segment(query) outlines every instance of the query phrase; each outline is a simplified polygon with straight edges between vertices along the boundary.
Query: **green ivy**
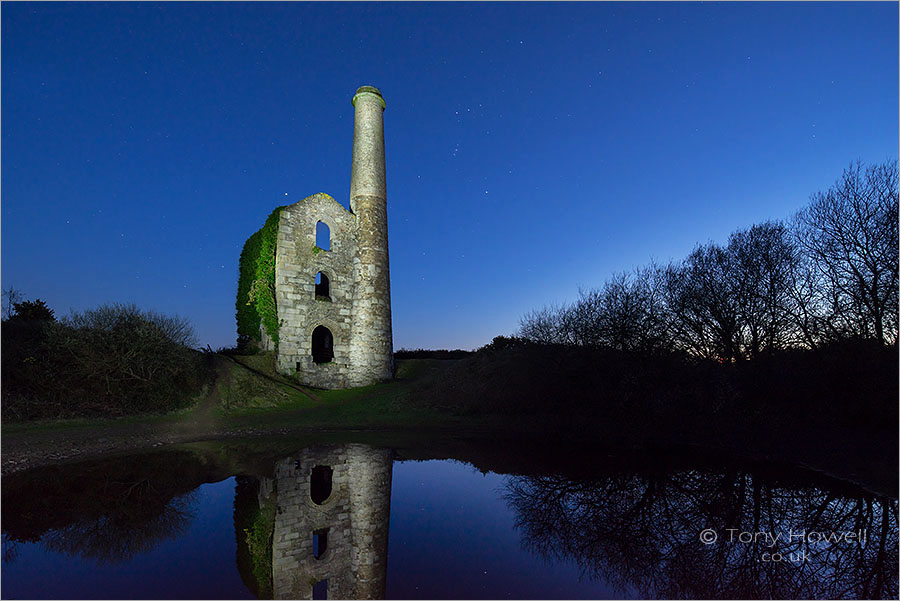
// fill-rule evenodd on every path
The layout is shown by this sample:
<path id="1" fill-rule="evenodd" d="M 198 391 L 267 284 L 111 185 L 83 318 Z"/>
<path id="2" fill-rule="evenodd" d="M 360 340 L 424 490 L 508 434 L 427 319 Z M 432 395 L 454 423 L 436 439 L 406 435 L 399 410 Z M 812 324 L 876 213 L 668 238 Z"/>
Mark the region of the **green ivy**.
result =
<path id="1" fill-rule="evenodd" d="M 239 275 L 236 304 L 237 333 L 239 337 L 246 337 L 250 339 L 259 341 L 261 337 L 260 332 L 260 318 L 253 303 L 249 302 L 249 291 L 252 283 L 255 278 L 255 259 L 259 251 L 259 240 L 261 231 L 257 231 L 247 239 L 241 253 L 239 263 Z"/>
<path id="2" fill-rule="evenodd" d="M 260 599 L 272 599 L 272 552 L 274 525 L 276 512 L 276 506 L 274 501 L 270 496 L 254 514 L 250 528 L 244 530 L 245 538 L 251 559 L 251 571 L 257 583 Z"/>
<path id="3" fill-rule="evenodd" d="M 277 208 L 270 214 L 262 228 L 249 237 L 245 244 L 240 257 L 239 276 L 236 305 L 237 331 L 239 339 L 244 336 L 257 341 L 261 341 L 260 324 L 262 324 L 277 348 L 279 326 L 275 296 L 275 262 L 277 238 L 280 213 L 284 206 Z"/>

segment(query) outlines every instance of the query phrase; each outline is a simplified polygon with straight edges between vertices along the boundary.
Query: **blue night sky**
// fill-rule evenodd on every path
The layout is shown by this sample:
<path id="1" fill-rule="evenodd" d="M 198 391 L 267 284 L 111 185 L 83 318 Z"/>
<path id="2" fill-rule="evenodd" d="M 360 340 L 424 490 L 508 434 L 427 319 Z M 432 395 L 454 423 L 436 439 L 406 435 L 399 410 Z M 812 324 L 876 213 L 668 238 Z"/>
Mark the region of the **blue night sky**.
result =
<path id="1" fill-rule="evenodd" d="M 829 187 L 852 160 L 874 163 L 896 158 L 898 150 L 898 3 L 572 3 L 399 3 L 169 3 L 4 3 L 2 7 L 2 285 L 45 300 L 58 315 L 116 301 L 188 317 L 202 345 L 231 346 L 235 341 L 234 299 L 241 246 L 275 207 L 324 191 L 348 205 L 354 90 L 367 83 L 384 93 L 394 348 L 474 348 L 516 330 L 521 314 L 545 304 L 573 300 L 579 287 L 600 286 L 613 272 L 684 257 L 699 242 L 725 240 L 731 231 L 770 218 L 786 218 L 807 203 L 810 193 Z"/>

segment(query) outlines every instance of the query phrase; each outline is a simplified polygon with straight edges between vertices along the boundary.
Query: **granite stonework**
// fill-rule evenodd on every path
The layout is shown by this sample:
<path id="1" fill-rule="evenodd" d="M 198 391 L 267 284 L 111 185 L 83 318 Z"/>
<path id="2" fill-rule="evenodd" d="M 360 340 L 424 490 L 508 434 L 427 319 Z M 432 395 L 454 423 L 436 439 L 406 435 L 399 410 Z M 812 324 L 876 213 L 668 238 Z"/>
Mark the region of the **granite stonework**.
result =
<path id="1" fill-rule="evenodd" d="M 260 503 L 274 496 L 277 505 L 273 534 L 272 563 L 273 591 L 275 599 L 311 599 L 315 584 L 327 586 L 327 598 L 352 599 L 384 599 L 385 592 L 392 470 L 392 452 L 388 449 L 377 449 L 363 445 L 350 445 L 310 447 L 276 465 L 274 479 L 262 478 L 260 489 Z M 314 502 L 312 493 L 314 469 L 331 468 L 331 493 L 319 504 Z M 319 533 L 319 558 L 314 556 L 313 533 Z"/>
<path id="2" fill-rule="evenodd" d="M 277 353 L 277 368 L 280 373 L 295 376 L 300 382 L 314 387 L 330 389 L 369 385 L 392 377 L 393 365 L 383 120 L 384 100 L 376 88 L 363 85 L 352 99 L 355 112 L 349 212 L 328 194 L 315 194 L 283 209 L 280 214 L 276 247 L 275 295 L 280 326 Z M 320 326 L 328 328 L 333 340 L 333 360 L 315 363 L 313 356 L 313 331 Z M 320 220 L 330 229 L 330 250 L 316 247 L 316 226 Z M 330 298 L 317 297 L 315 293 L 316 274 L 322 272 L 330 282 Z"/>
<path id="3" fill-rule="evenodd" d="M 275 268 L 276 300 L 279 322 L 278 371 L 284 374 L 294 374 L 305 384 L 321 388 L 342 388 L 354 385 L 358 379 L 351 366 L 351 328 L 353 321 L 353 305 L 357 287 L 359 263 L 356 238 L 357 218 L 329 196 L 320 192 L 281 210 L 276 247 L 276 264 Z M 332 333 L 334 358 L 330 363 L 314 363 L 312 352 L 312 331 L 321 324 Z M 316 247 L 316 225 L 320 220 L 330 229 L 330 251 Z M 315 292 L 316 276 L 320 271 L 329 279 L 329 298 L 317 297 Z"/>

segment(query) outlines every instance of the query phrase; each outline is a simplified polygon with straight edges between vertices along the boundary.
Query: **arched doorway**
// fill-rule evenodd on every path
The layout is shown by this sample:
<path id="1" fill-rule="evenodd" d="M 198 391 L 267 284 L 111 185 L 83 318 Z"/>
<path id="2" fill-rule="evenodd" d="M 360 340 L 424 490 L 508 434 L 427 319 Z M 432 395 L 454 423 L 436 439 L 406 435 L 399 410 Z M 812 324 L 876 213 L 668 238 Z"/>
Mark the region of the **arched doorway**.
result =
<path id="1" fill-rule="evenodd" d="M 312 355 L 314 363 L 318 364 L 331 362 L 334 356 L 333 347 L 333 336 L 330 330 L 323 326 L 318 326 L 313 330 L 312 337 Z"/>

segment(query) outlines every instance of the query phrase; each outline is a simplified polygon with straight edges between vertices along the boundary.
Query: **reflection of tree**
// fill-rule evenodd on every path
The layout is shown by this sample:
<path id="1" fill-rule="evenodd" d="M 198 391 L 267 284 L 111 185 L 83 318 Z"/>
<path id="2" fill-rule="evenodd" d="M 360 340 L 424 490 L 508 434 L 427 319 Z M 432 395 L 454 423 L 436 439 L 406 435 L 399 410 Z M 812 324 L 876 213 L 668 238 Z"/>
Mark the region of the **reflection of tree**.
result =
<path id="1" fill-rule="evenodd" d="M 9 538 L 4 532 L 2 538 L 2 561 L 5 563 L 11 562 L 16 560 L 18 556 L 18 542 Z"/>
<path id="2" fill-rule="evenodd" d="M 583 482 L 555 476 L 514 478 L 508 483 L 507 499 L 518 515 L 517 527 L 522 531 L 524 546 L 546 557 L 574 559 L 585 573 L 603 578 L 622 590 L 636 588 L 642 596 L 674 598 L 864 598 L 897 597 L 898 585 L 897 504 L 895 500 L 842 496 L 814 488 L 796 489 L 778 486 L 743 473 L 708 473 L 689 471 L 666 475 L 618 475 Z M 865 531 L 865 539 L 811 543 L 800 535 L 805 532 L 841 533 Z M 782 534 L 776 542 L 738 543 L 738 532 Z M 703 545 L 698 538 L 704 528 L 715 529 L 719 538 L 715 544 Z M 772 561 L 777 552 L 784 560 Z M 736 540 L 728 541 L 730 528 Z"/>
<path id="3" fill-rule="evenodd" d="M 184 532 L 194 517 L 194 489 L 205 481 L 202 465 L 190 454 L 173 452 L 100 461 L 76 465 L 41 468 L 4 477 L 2 493 L 4 561 L 15 560 L 15 542 L 40 542 L 50 550 L 106 562 L 124 561 Z"/>
<path id="4" fill-rule="evenodd" d="M 193 506 L 195 499 L 192 493 L 171 499 L 161 510 L 155 507 L 144 508 L 136 504 L 120 507 L 105 515 L 80 520 L 62 528 L 48 532 L 40 541 L 50 550 L 97 560 L 108 563 L 128 560 L 137 554 L 151 550 L 164 540 L 173 539 L 182 534 L 194 517 Z"/>

